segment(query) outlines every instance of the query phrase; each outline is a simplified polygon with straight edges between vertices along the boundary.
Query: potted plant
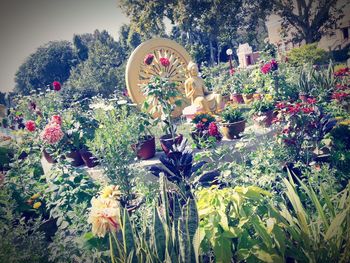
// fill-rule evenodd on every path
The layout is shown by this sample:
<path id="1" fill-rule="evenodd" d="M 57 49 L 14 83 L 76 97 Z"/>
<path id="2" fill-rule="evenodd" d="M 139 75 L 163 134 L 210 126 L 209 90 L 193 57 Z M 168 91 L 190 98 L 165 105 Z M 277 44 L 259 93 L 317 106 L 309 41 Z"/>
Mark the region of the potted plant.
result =
<path id="1" fill-rule="evenodd" d="M 218 129 L 216 122 L 216 120 L 214 116 L 208 113 L 198 113 L 191 122 L 195 125 L 191 133 L 191 136 L 197 148 L 208 148 L 212 146 L 214 144 L 222 139 L 222 136 Z"/>
<path id="2" fill-rule="evenodd" d="M 274 118 L 274 114 L 273 109 L 274 111 L 274 105 L 273 101 L 265 99 L 264 99 L 257 101 L 253 102 L 252 107 L 252 111 L 253 119 L 255 123 L 262 126 L 267 127 L 271 126 L 273 118 Z"/>
<path id="3" fill-rule="evenodd" d="M 181 106 L 182 101 L 181 98 L 181 94 L 177 87 L 177 83 L 171 81 L 167 78 L 162 77 L 158 76 L 153 76 L 148 84 L 143 87 L 143 92 L 146 96 L 146 100 L 144 101 L 143 108 L 147 110 L 156 118 L 158 122 L 162 123 L 162 129 L 166 134 L 160 137 L 161 146 L 164 152 L 168 153 L 171 145 L 180 143 L 182 140 L 182 135 L 176 135 L 176 127 L 173 122 L 172 113 L 176 106 Z"/>
<path id="4" fill-rule="evenodd" d="M 150 116 L 146 113 L 140 113 L 139 117 L 138 115 L 139 121 L 139 134 L 138 141 L 137 143 L 132 145 L 132 147 L 136 153 L 137 157 L 142 160 L 146 160 L 151 158 L 154 157 L 156 150 L 155 138 L 153 134 L 151 133 L 150 129 L 154 124 L 155 123 Z"/>
<path id="5" fill-rule="evenodd" d="M 242 89 L 243 96 L 242 94 L 245 103 L 248 104 L 252 103 L 254 92 L 255 94 L 256 88 L 250 84 L 245 84 L 243 90 Z"/>
<path id="6" fill-rule="evenodd" d="M 220 117 L 221 115 L 221 129 L 224 136 L 228 139 L 233 139 L 238 138 L 240 133 L 244 132 L 245 128 L 245 124 L 246 122 L 244 118 L 241 110 L 236 107 L 232 106 L 227 106 L 225 110 L 221 112 Z"/>
<path id="7" fill-rule="evenodd" d="M 244 102 L 244 100 L 242 94 L 243 84 L 246 79 L 248 79 L 248 72 L 246 71 L 238 70 L 240 71 L 236 71 L 230 78 L 231 91 L 231 95 L 230 99 L 235 103 L 239 104 L 243 104 Z"/>

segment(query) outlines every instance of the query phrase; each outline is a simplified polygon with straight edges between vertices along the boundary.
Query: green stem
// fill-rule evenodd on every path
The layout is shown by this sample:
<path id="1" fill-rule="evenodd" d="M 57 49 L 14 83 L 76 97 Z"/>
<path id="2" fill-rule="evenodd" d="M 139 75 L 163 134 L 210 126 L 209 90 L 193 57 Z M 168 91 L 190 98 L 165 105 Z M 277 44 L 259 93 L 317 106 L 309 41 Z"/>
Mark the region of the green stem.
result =
<path id="1" fill-rule="evenodd" d="M 111 233 L 109 233 L 109 237 L 110 251 L 111 262 L 114 263 L 115 263 L 113 252 L 113 246 Z"/>

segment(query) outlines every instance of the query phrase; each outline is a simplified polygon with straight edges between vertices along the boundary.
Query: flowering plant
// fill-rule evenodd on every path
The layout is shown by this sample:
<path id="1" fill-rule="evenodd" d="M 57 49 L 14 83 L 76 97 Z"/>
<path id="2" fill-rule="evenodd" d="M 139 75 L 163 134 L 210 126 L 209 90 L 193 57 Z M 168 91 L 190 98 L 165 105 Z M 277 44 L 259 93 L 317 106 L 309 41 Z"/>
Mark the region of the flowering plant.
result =
<path id="1" fill-rule="evenodd" d="M 278 68 L 278 64 L 276 60 L 272 59 L 272 60 L 266 63 L 261 67 L 261 71 L 263 74 L 267 74 L 273 71 L 276 71 Z"/>
<path id="2" fill-rule="evenodd" d="M 209 147 L 214 143 L 221 140 L 222 136 L 219 130 L 216 122 L 215 117 L 210 114 L 206 113 L 197 113 L 192 122 L 195 125 L 193 129 L 191 134 L 194 141 L 198 148 L 205 147 Z"/>
<path id="3" fill-rule="evenodd" d="M 308 103 L 280 103 L 276 105 L 279 111 L 277 119 L 274 121 L 283 124 L 283 128 L 277 135 L 280 142 L 282 142 L 294 152 L 297 160 L 302 160 L 309 163 L 313 154 L 312 149 L 319 147 L 319 144 L 324 137 L 336 124 L 336 120 L 331 117 L 331 115 L 327 115 L 323 113 L 322 109 L 316 106 L 314 99 L 309 99 Z"/>
<path id="4" fill-rule="evenodd" d="M 232 106 L 234 105 L 226 107 L 223 111 L 222 111 L 220 115 L 222 119 L 223 122 L 228 123 L 233 123 L 244 120 L 244 118 L 241 110 L 236 107 L 238 106 Z"/>

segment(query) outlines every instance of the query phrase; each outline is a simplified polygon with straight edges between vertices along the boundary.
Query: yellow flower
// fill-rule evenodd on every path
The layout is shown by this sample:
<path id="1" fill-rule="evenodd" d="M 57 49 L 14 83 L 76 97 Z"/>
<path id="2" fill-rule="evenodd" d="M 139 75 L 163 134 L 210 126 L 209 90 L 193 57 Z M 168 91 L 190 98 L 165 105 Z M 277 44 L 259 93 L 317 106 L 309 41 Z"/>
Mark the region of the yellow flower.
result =
<path id="1" fill-rule="evenodd" d="M 42 204 L 41 202 L 37 202 L 35 203 L 34 203 L 33 207 L 34 209 L 38 209 Z"/>
<path id="2" fill-rule="evenodd" d="M 88 223 L 92 224 L 92 233 L 96 236 L 100 237 L 104 237 L 107 232 L 116 232 L 120 228 L 119 221 L 119 215 L 120 213 L 119 208 L 119 204 L 117 200 L 110 198 L 106 198 L 101 197 L 97 198 L 94 198 L 90 201 L 92 205 L 88 220 Z"/>
<path id="3" fill-rule="evenodd" d="M 266 101 L 272 101 L 273 100 L 273 96 L 270 94 L 266 94 L 265 97 Z"/>
<path id="4" fill-rule="evenodd" d="M 341 125 L 349 126 L 350 124 L 350 119 L 346 120 L 339 122 L 340 126 Z"/>
<path id="5" fill-rule="evenodd" d="M 33 200 L 34 200 L 40 197 L 40 193 L 37 193 L 33 195 L 29 198 Z"/>
<path id="6" fill-rule="evenodd" d="M 108 185 L 103 188 L 101 192 L 101 197 L 104 198 L 112 197 L 118 200 L 120 199 L 121 192 L 120 191 L 118 186 L 112 185 Z"/>

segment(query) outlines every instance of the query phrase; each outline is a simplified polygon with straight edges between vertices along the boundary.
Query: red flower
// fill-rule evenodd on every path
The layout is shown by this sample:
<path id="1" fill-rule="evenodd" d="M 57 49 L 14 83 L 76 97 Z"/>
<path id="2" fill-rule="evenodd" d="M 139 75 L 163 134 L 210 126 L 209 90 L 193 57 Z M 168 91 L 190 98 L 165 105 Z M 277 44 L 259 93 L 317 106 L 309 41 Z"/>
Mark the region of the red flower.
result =
<path id="1" fill-rule="evenodd" d="M 205 128 L 205 125 L 201 122 L 200 122 L 196 124 L 196 129 L 201 130 Z"/>
<path id="2" fill-rule="evenodd" d="M 314 104 L 318 101 L 314 98 L 307 98 L 307 103 L 310 104 Z"/>
<path id="3" fill-rule="evenodd" d="M 338 70 L 335 72 L 334 73 L 335 76 L 338 77 L 342 77 L 348 75 L 349 75 L 350 71 L 348 67 L 344 68 L 342 68 Z"/>
<path id="4" fill-rule="evenodd" d="M 211 122 L 209 125 L 208 132 L 210 136 L 217 136 L 219 133 L 218 128 L 215 122 Z"/>
<path id="5" fill-rule="evenodd" d="M 231 69 L 230 69 L 229 73 L 231 74 L 229 75 L 234 75 L 235 71 L 233 68 Z"/>
<path id="6" fill-rule="evenodd" d="M 338 84 L 336 84 L 336 89 L 339 90 L 346 90 L 348 87 L 344 85 Z"/>
<path id="7" fill-rule="evenodd" d="M 299 112 L 300 108 L 300 106 L 299 108 L 296 104 L 296 106 L 289 106 L 288 111 L 289 114 L 294 114 Z"/>
<path id="8" fill-rule="evenodd" d="M 282 131 L 283 134 L 289 134 L 290 133 L 290 129 L 288 128 L 284 128 Z"/>
<path id="9" fill-rule="evenodd" d="M 285 108 L 286 106 L 287 105 L 283 102 L 280 102 L 276 104 L 277 109 L 281 109 L 280 110 Z"/>
<path id="10" fill-rule="evenodd" d="M 151 65 L 152 61 L 153 63 L 154 55 L 153 54 L 150 54 L 146 55 L 144 59 L 144 63 L 147 65 Z"/>
<path id="11" fill-rule="evenodd" d="M 60 125 L 62 124 L 62 120 L 60 116 L 58 115 L 53 115 L 51 118 L 51 119 L 50 123 L 54 123 Z"/>
<path id="12" fill-rule="evenodd" d="M 306 107 L 308 108 L 303 108 L 300 110 L 304 111 L 302 112 L 306 114 L 314 112 L 314 109 L 312 108 L 310 108 Z"/>
<path id="13" fill-rule="evenodd" d="M 170 62 L 168 58 L 164 57 L 163 57 L 159 59 L 162 66 L 167 67 L 170 65 Z"/>
<path id="14" fill-rule="evenodd" d="M 349 96 L 350 95 L 344 92 L 335 92 L 332 94 L 332 98 L 336 100 L 340 101 Z"/>
<path id="15" fill-rule="evenodd" d="M 28 131 L 33 132 L 35 131 L 36 127 L 36 125 L 34 121 L 30 120 L 26 122 L 25 126 Z"/>
<path id="16" fill-rule="evenodd" d="M 269 73 L 271 69 L 271 64 L 269 63 L 265 63 L 267 64 L 264 64 L 261 68 L 262 73 L 265 74 Z"/>
<path id="17" fill-rule="evenodd" d="M 53 84 L 52 84 L 55 91 L 59 91 L 61 88 L 61 83 L 57 81 L 54 81 Z"/>

